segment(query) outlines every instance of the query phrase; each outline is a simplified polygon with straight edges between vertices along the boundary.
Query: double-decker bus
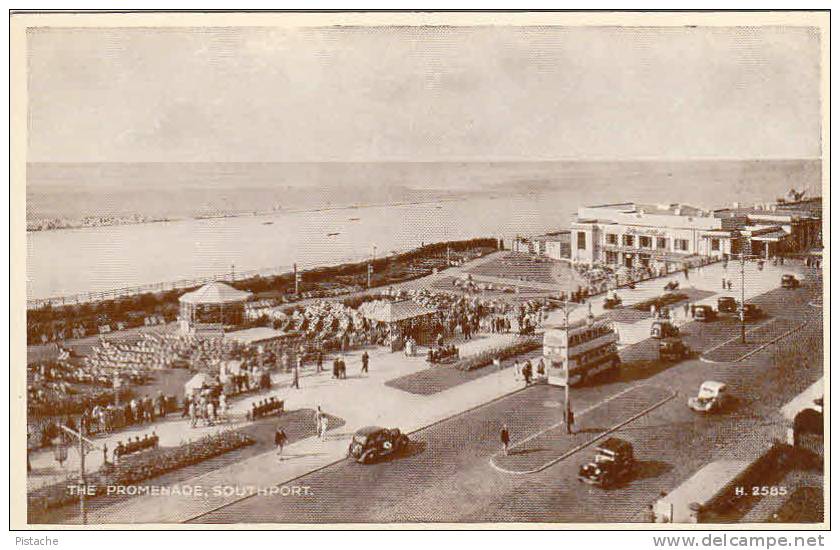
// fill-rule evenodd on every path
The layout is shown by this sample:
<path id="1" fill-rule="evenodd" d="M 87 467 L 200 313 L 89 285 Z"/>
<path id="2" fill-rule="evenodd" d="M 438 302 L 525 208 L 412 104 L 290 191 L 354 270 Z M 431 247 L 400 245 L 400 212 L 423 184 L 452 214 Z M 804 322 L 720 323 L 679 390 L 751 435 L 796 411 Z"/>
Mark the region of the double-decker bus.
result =
<path id="1" fill-rule="evenodd" d="M 609 321 L 598 321 L 579 326 L 546 328 L 544 336 L 544 354 L 548 368 L 548 383 L 560 386 L 580 384 L 589 377 L 608 370 L 616 369 L 621 365 L 617 347 L 618 333 Z"/>

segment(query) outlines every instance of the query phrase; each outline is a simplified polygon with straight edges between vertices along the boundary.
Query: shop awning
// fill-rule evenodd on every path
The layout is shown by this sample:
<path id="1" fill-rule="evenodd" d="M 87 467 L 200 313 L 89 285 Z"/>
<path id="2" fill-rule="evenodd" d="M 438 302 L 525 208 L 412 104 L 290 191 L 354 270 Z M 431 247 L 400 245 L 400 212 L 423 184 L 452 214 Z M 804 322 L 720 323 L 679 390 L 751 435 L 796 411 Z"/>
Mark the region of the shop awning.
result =
<path id="1" fill-rule="evenodd" d="M 423 306 L 411 300 L 406 300 L 393 302 L 381 300 L 379 301 L 363 303 L 359 308 L 359 312 L 366 318 L 375 321 L 386 323 L 393 323 L 410 319 L 422 317 L 437 313 L 436 310 Z"/>

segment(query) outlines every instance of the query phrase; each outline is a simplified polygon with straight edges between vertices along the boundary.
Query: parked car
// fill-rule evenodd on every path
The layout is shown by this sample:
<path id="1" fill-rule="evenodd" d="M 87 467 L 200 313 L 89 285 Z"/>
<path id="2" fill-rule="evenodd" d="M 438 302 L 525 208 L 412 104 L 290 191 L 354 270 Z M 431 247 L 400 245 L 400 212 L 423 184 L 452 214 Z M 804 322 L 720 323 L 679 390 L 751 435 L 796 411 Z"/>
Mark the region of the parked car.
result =
<path id="1" fill-rule="evenodd" d="M 678 361 L 690 357 L 691 351 L 680 338 L 671 337 L 659 341 L 659 356 L 661 360 L 670 361 Z"/>
<path id="2" fill-rule="evenodd" d="M 632 473 L 634 465 L 633 447 L 631 443 L 619 438 L 611 437 L 595 447 L 595 455 L 592 461 L 584 464 L 579 468 L 578 479 L 583 482 L 600 487 L 609 487 L 627 478 Z"/>
<path id="3" fill-rule="evenodd" d="M 791 274 L 783 274 L 781 280 L 781 287 L 783 288 L 792 289 L 796 288 L 800 285 L 800 281 L 796 277 L 795 275 Z"/>
<path id="4" fill-rule="evenodd" d="M 715 320 L 717 317 L 717 312 L 709 305 L 698 305 L 694 307 L 694 311 L 693 316 L 694 320 L 704 322 L 709 322 Z"/>
<path id="5" fill-rule="evenodd" d="M 603 307 L 606 309 L 614 309 L 621 306 L 622 302 L 621 298 L 614 294 L 606 298 L 605 298 Z"/>
<path id="6" fill-rule="evenodd" d="M 697 396 L 689 398 L 688 405 L 691 409 L 697 412 L 708 413 L 718 412 L 724 408 L 730 400 L 730 396 L 726 384 L 715 381 L 704 381 L 700 387 Z"/>
<path id="7" fill-rule="evenodd" d="M 408 437 L 395 428 L 391 429 L 374 426 L 367 426 L 357 430 L 353 436 L 348 451 L 348 456 L 360 463 L 367 464 L 375 461 L 385 456 L 400 452 L 407 448 L 409 441 Z"/>
<path id="8" fill-rule="evenodd" d="M 717 302 L 718 306 L 718 313 L 737 313 L 738 309 L 738 304 L 734 297 L 728 296 L 718 298 Z"/>
<path id="9" fill-rule="evenodd" d="M 751 321 L 757 319 L 763 315 L 763 312 L 760 307 L 755 304 L 748 303 L 743 305 L 743 307 L 739 307 L 738 314 L 739 312 L 739 317 L 742 317 L 744 321 Z"/>
<path id="10" fill-rule="evenodd" d="M 652 338 L 661 339 L 677 336 L 679 335 L 679 330 L 668 318 L 656 318 L 651 325 L 651 330 L 650 334 Z"/>

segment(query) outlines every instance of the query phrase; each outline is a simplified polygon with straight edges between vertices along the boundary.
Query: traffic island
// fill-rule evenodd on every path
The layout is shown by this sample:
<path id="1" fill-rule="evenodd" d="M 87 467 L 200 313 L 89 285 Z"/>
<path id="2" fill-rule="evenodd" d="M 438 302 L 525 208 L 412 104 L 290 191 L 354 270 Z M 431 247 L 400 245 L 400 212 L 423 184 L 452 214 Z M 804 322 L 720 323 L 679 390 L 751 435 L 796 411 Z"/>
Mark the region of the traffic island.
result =
<path id="1" fill-rule="evenodd" d="M 490 462 L 495 469 L 508 474 L 531 474 L 539 472 L 574 454 L 589 445 L 646 414 L 673 398 L 676 394 L 672 389 L 642 384 L 627 389 L 587 409 L 576 413 L 573 433 L 569 435 L 562 419 L 562 408 L 558 409 L 558 423 L 544 430 L 516 441 L 516 434 L 511 434 L 515 440 L 509 447 L 508 453 L 499 452 L 491 457 Z"/>

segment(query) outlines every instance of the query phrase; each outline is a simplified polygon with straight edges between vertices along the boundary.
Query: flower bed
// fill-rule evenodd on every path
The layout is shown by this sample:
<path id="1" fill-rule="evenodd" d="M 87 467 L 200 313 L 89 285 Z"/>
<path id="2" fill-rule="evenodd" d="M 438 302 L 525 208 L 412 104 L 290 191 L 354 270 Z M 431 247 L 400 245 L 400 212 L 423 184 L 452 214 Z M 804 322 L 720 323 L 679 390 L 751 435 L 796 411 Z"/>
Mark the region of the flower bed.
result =
<path id="1" fill-rule="evenodd" d="M 483 352 L 464 358 L 453 365 L 453 367 L 460 370 L 469 371 L 481 368 L 490 365 L 495 358 L 503 360 L 539 349 L 543 345 L 542 337 L 533 336 L 531 337 L 521 337 L 511 344 L 504 346 L 487 350 Z"/>
<path id="2" fill-rule="evenodd" d="M 166 473 L 207 460 L 254 443 L 251 437 L 239 431 L 232 430 L 206 436 L 198 440 L 177 447 L 163 448 L 133 456 L 123 457 L 117 466 L 111 465 L 87 476 L 87 485 L 96 486 L 96 496 L 104 495 L 107 486 L 135 484 Z M 28 505 L 30 510 L 45 510 L 70 504 L 78 501 L 78 496 L 70 494 L 65 483 L 40 488 L 28 495 Z"/>
<path id="3" fill-rule="evenodd" d="M 633 307 L 638 310 L 645 311 L 649 310 L 652 305 L 656 306 L 658 308 L 664 307 L 688 299 L 688 295 L 683 293 L 668 293 L 658 297 L 640 302 L 634 305 Z"/>

